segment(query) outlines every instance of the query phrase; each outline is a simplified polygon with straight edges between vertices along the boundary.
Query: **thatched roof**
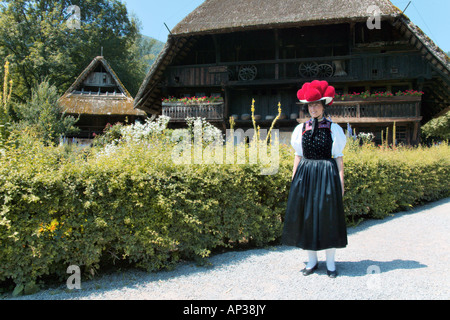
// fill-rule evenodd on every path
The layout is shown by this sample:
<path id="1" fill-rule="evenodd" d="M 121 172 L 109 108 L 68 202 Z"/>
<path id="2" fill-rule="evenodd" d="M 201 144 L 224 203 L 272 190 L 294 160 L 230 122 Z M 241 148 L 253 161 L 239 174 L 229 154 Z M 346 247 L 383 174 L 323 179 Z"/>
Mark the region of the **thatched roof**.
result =
<path id="1" fill-rule="evenodd" d="M 248 30 L 295 27 L 367 21 L 372 14 L 367 12 L 370 5 L 375 5 L 380 8 L 382 20 L 390 20 L 424 56 L 428 60 L 439 75 L 438 80 L 442 96 L 447 100 L 450 89 L 450 65 L 448 56 L 438 47 L 396 7 L 388 0 L 265 0 L 207 0 L 180 22 L 172 31 L 165 46 L 147 74 L 135 99 L 134 107 L 155 114 L 161 113 L 161 83 L 165 69 L 193 38 L 204 34 L 227 33 Z"/>
<path id="2" fill-rule="evenodd" d="M 109 115 L 140 116 L 145 116 L 146 114 L 139 110 L 133 108 L 134 100 L 131 98 L 118 97 L 110 96 L 111 97 L 101 96 L 97 97 L 88 95 L 80 96 L 70 95 L 72 96 L 66 96 L 60 99 L 60 104 L 64 106 L 64 111 L 66 114 L 85 115 Z"/>
<path id="3" fill-rule="evenodd" d="M 389 0 L 360 0 L 354 1 L 346 0 L 233 0 L 207 0 L 185 18 L 172 30 L 172 34 L 177 35 L 226 32 L 262 27 L 266 28 L 275 27 L 286 27 L 292 25 L 299 25 L 330 24 L 351 21 L 360 21 L 365 20 L 371 15 L 366 12 L 371 5 L 375 5 L 380 8 L 382 16 L 389 16 L 400 13 L 399 9 L 394 6 Z"/>
<path id="4" fill-rule="evenodd" d="M 145 112 L 133 108 L 134 100 L 107 61 L 101 56 L 97 56 L 79 76 L 76 80 L 59 100 L 59 102 L 63 107 L 65 113 L 70 114 L 99 115 L 136 115 L 145 116 Z M 113 80 L 116 88 L 118 92 L 111 93 L 99 92 L 86 92 L 79 90 L 85 80 L 92 74 L 100 63 Z"/>
<path id="5" fill-rule="evenodd" d="M 135 99 L 134 108 L 142 110 L 150 114 L 159 114 L 162 108 L 159 96 L 160 92 L 159 83 L 166 68 L 172 61 L 176 55 L 183 47 L 186 42 L 185 38 L 176 39 L 170 36 L 164 47 L 153 64 L 143 82 Z"/>
<path id="6" fill-rule="evenodd" d="M 424 55 L 432 64 L 435 67 L 444 73 L 448 77 L 450 73 L 450 60 L 449 56 L 430 39 L 420 28 L 413 23 L 406 17 L 402 15 L 399 19 L 402 23 L 399 28 L 410 40 L 410 43 L 415 46 L 419 50 L 421 50 Z M 448 84 L 450 85 L 450 81 Z"/>

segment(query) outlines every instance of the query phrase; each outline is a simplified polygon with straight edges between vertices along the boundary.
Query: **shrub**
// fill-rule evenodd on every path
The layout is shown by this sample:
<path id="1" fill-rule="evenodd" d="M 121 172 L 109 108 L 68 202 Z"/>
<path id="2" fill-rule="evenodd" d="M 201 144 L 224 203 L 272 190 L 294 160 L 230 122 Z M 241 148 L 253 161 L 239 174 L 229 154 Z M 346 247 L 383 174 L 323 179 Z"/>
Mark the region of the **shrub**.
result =
<path id="1" fill-rule="evenodd" d="M 174 145 L 166 128 L 150 124 L 135 125 L 135 130 L 147 130 L 148 134 L 135 135 L 124 129 L 119 142 L 70 154 L 64 147 L 47 146 L 38 140 L 26 139 L 27 143 L 8 144 L 0 161 L 0 281 L 11 280 L 24 292 L 32 292 L 48 276 L 67 279 L 66 268 L 71 265 L 80 265 L 85 276 L 91 275 L 103 267 L 120 263 L 153 271 L 172 267 L 182 259 L 201 261 L 218 248 L 235 248 L 241 245 L 262 246 L 277 242 L 281 235 L 291 176 L 294 154 L 290 146 L 280 145 L 280 167 L 277 175 L 261 175 L 261 164 L 225 165 L 176 165 L 170 160 Z M 377 149 L 368 145 L 359 148 L 349 144 L 346 153 L 346 194 L 344 200 L 348 223 L 355 223 L 364 218 L 381 218 L 396 211 L 405 209 L 425 201 L 430 201 L 449 196 L 448 181 L 450 177 L 450 146 L 443 145 L 430 148 L 402 148 L 395 150 Z M 151 127 L 158 128 L 159 134 L 147 129 Z"/>
<path id="2" fill-rule="evenodd" d="M 437 139 L 443 139 L 450 140 L 450 110 L 443 115 L 437 118 L 431 120 L 427 123 L 421 128 L 423 135 L 427 138 L 434 137 Z"/>
<path id="3" fill-rule="evenodd" d="M 450 177 L 450 147 L 445 144 L 429 148 L 421 147 L 403 147 L 391 149 L 382 147 L 377 148 L 367 144 L 361 148 L 345 153 L 345 165 L 346 193 L 344 199 L 345 210 L 349 221 L 354 222 L 362 218 L 383 218 L 396 211 L 408 209 L 424 202 L 437 200 L 449 196 L 450 192 L 447 181 Z"/>
<path id="4" fill-rule="evenodd" d="M 27 127 L 32 127 L 43 141 L 47 144 L 58 143 L 61 136 L 77 133 L 79 129 L 75 127 L 75 123 L 79 120 L 71 116 L 66 116 L 58 102 L 59 95 L 56 87 L 51 85 L 48 81 L 44 81 L 33 89 L 31 99 L 27 102 L 22 104 L 18 103 L 14 106 L 14 111 L 19 121 L 15 125 L 20 131 Z"/>

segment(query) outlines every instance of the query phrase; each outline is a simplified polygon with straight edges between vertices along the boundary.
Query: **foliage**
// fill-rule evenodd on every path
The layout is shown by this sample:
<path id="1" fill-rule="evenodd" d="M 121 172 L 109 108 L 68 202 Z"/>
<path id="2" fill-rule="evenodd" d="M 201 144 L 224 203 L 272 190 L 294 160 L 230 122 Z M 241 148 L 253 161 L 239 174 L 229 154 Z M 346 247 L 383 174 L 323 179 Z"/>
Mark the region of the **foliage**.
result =
<path id="1" fill-rule="evenodd" d="M 243 246 L 263 246 L 277 242 L 281 235 L 294 158 L 293 150 L 287 145 L 280 145 L 280 168 L 276 175 L 261 175 L 261 164 L 193 164 L 177 165 L 171 159 L 176 142 L 171 141 L 173 132 L 165 127 L 163 118 L 156 121 L 128 126 L 116 126 L 121 133 L 120 139 L 100 147 L 69 152 L 62 146 L 47 146 L 33 138 L 33 132 L 28 132 L 21 143 L 8 145 L 0 161 L 0 282 L 8 280 L 16 284 L 17 292 L 25 288 L 30 292 L 50 276 L 66 281 L 68 265 L 77 265 L 82 268 L 84 276 L 91 276 L 104 267 L 119 264 L 153 271 L 172 267 L 182 259 L 202 261 L 216 250 Z M 444 144 L 430 148 L 419 147 L 415 148 L 379 149 L 368 144 L 358 147 L 350 142 L 345 152 L 346 188 L 344 203 L 349 224 L 368 218 L 382 218 L 396 211 L 406 209 L 421 203 L 450 196 L 448 181 L 450 177 L 450 146 Z"/>
<path id="2" fill-rule="evenodd" d="M 358 138 L 363 142 L 363 144 L 367 143 L 371 143 L 375 137 L 373 134 L 374 133 L 364 133 L 362 132 L 358 134 Z"/>
<path id="3" fill-rule="evenodd" d="M 222 143 L 223 139 L 221 130 L 212 125 L 208 122 L 207 122 L 205 118 L 197 117 L 187 117 L 186 120 L 187 126 L 187 130 L 192 139 L 201 138 L 203 143 L 206 144 L 216 141 Z"/>
<path id="4" fill-rule="evenodd" d="M 404 147 L 392 148 L 381 146 L 377 148 L 370 144 L 365 144 L 360 148 L 354 149 L 353 152 L 346 152 L 345 161 L 346 194 L 344 198 L 345 209 L 349 221 L 356 222 L 360 219 L 371 218 L 383 218 L 396 211 L 408 209 L 422 203 L 448 197 L 450 193 L 447 181 L 450 177 L 450 146 L 446 144 L 429 148 L 423 147 Z"/>
<path id="5" fill-rule="evenodd" d="M 422 131 L 425 135 L 427 138 L 432 137 L 441 138 L 439 139 L 449 140 L 450 138 L 450 111 L 448 112 L 442 116 L 434 119 L 430 121 L 422 127 Z"/>
<path id="6" fill-rule="evenodd" d="M 145 74 L 147 74 L 157 57 L 164 47 L 165 43 L 162 42 L 156 39 L 152 38 L 148 36 L 143 35 L 139 43 L 139 56 L 142 58 L 146 65 Z"/>
<path id="7" fill-rule="evenodd" d="M 109 122 L 102 131 L 104 132 L 100 135 L 96 135 L 94 132 L 94 136 L 93 145 L 99 147 L 104 147 L 109 144 L 109 145 L 118 143 L 122 137 L 122 133 L 121 132 L 123 125 L 122 123 L 117 123 L 113 125 L 112 126 Z"/>
<path id="8" fill-rule="evenodd" d="M 347 98 L 363 98 L 361 99 L 373 98 L 392 97 L 397 96 L 395 97 L 404 96 L 421 96 L 425 93 L 424 92 L 415 90 L 411 90 L 399 91 L 394 94 L 393 93 L 389 91 L 383 92 L 379 92 L 371 93 L 368 89 L 367 91 L 359 93 L 356 92 L 352 93 L 345 94 L 339 95 L 338 93 L 335 97 L 336 100 L 341 99 L 339 100 L 344 100 Z"/>
<path id="9" fill-rule="evenodd" d="M 172 96 L 172 97 L 167 98 L 163 98 L 162 101 L 164 103 L 182 103 L 185 105 L 195 105 L 213 103 L 219 102 L 223 102 L 223 98 L 221 97 L 217 97 L 213 96 L 209 97 L 204 96 L 202 97 L 189 97 L 177 98 Z"/>
<path id="10" fill-rule="evenodd" d="M 141 142 L 148 139 L 157 137 L 162 138 L 165 131 L 168 131 L 167 128 L 170 118 L 165 116 L 161 116 L 154 122 L 151 118 L 147 118 L 144 123 L 137 122 L 130 125 L 125 125 L 121 123 L 116 123 L 114 126 L 108 123 L 103 131 L 103 134 L 95 137 L 93 145 L 100 147 L 115 146 L 121 143 L 132 142 Z"/>
<path id="11" fill-rule="evenodd" d="M 103 265 L 120 261 L 149 270 L 156 270 L 171 266 L 181 259 L 199 259 L 209 256 L 214 248 L 238 246 L 241 242 L 263 245 L 275 240 L 281 229 L 281 220 L 287 187 L 287 177 L 282 175 L 259 177 L 257 166 L 249 165 L 231 166 L 200 165 L 176 166 L 170 161 L 172 146 L 165 139 L 153 139 L 150 135 L 139 143 L 131 141 L 118 143 L 112 153 L 104 153 L 104 148 L 94 149 L 88 154 L 82 153 L 74 158 L 67 155 L 61 147 L 46 147 L 37 141 L 30 145 L 7 149 L 7 156 L 0 159 L 0 200 L 2 204 L 0 226 L 0 281 L 11 279 L 18 285 L 38 283 L 45 274 L 58 275 L 62 278 L 66 277 L 65 269 L 70 265 L 80 265 L 87 274 Z"/>
<path id="12" fill-rule="evenodd" d="M 94 57 L 100 55 L 102 46 L 106 58 L 132 95 L 136 94 L 145 75 L 147 66 L 141 48 L 144 41 L 139 33 L 137 20 L 129 17 L 126 7 L 120 0 L 25 0 L 21 1 L 3 0 L 0 9 L 0 58 L 6 58 L 11 62 L 12 76 L 16 89 L 14 93 L 14 98 L 23 102 L 30 98 L 32 89 L 45 78 L 55 85 L 61 94 L 72 84 L 75 79 Z M 72 12 L 66 10 L 73 5 L 80 7 L 80 14 L 79 29 L 68 22 L 74 17 Z M 151 42 L 144 47 L 149 50 Z"/>
<path id="13" fill-rule="evenodd" d="M 74 126 L 78 120 L 71 116 L 66 116 L 58 102 L 59 95 L 55 86 L 50 85 L 48 81 L 43 81 L 33 90 L 31 99 L 26 103 L 19 103 L 14 105 L 14 112 L 19 121 L 13 127 L 22 131 L 26 127 L 33 128 L 39 138 L 47 144 L 57 143 L 60 137 L 75 133 L 80 130 Z"/>

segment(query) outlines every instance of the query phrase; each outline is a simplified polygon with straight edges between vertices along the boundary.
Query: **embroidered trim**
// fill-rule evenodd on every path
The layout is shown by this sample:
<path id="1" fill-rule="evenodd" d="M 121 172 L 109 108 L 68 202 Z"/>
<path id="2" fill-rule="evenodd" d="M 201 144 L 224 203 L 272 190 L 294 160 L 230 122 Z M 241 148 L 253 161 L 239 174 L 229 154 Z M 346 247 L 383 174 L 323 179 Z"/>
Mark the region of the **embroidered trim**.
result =
<path id="1" fill-rule="evenodd" d="M 332 122 L 327 119 L 325 119 L 319 123 L 319 129 L 327 128 L 331 130 L 331 126 Z M 310 120 L 304 124 L 304 129 L 305 127 L 304 133 L 303 131 L 302 136 L 308 131 L 312 130 L 312 119 Z"/>

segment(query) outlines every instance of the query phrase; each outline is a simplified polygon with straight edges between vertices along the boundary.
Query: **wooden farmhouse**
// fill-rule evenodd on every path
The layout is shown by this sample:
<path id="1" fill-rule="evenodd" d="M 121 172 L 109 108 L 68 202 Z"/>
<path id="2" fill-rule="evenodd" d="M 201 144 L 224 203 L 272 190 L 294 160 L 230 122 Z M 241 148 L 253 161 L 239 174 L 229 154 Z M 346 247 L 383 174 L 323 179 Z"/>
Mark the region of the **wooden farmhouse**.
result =
<path id="1" fill-rule="evenodd" d="M 93 134 L 101 134 L 108 123 L 112 125 L 118 122 L 126 123 L 125 121 L 132 123 L 138 118 L 145 117 L 147 113 L 133 108 L 133 99 L 104 57 L 98 55 L 79 76 L 72 85 L 59 100 L 65 113 L 80 118 L 76 125 L 82 130 L 76 137 L 78 138 L 89 139 L 93 138 Z"/>
<path id="2" fill-rule="evenodd" d="M 172 30 L 167 42 L 145 79 L 135 99 L 134 107 L 148 113 L 170 115 L 172 124 L 182 123 L 186 116 L 202 115 L 222 128 L 229 127 L 229 118 L 234 115 L 237 128 L 251 128 L 252 124 L 248 116 L 253 98 L 261 128 L 269 127 L 280 103 L 284 114 L 275 126 L 287 136 L 301 122 L 308 119 L 296 97 L 296 93 L 304 83 L 317 79 L 327 81 L 336 88 L 339 96 L 328 110 L 332 120 L 345 128 L 349 124 L 359 132 L 373 132 L 377 143 L 381 143 L 381 135 L 389 126 L 391 134 L 395 122 L 397 141 L 407 144 L 418 143 L 420 126 L 450 105 L 450 65 L 448 56 L 439 48 L 395 6 L 388 0 L 217 0 L 207 0 L 186 17 Z M 224 100 L 202 109 L 197 106 L 173 105 L 161 102 L 165 97 L 221 96 Z M 364 98 L 359 94 L 368 91 L 373 94 L 391 92 L 393 97 Z M 413 91 L 425 92 L 416 96 Z"/>

